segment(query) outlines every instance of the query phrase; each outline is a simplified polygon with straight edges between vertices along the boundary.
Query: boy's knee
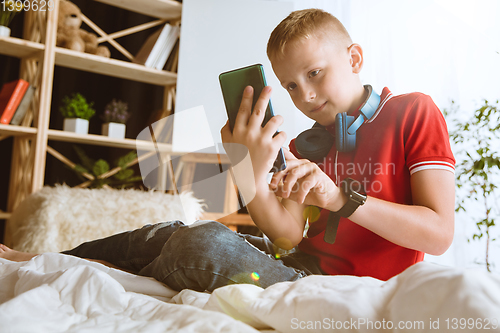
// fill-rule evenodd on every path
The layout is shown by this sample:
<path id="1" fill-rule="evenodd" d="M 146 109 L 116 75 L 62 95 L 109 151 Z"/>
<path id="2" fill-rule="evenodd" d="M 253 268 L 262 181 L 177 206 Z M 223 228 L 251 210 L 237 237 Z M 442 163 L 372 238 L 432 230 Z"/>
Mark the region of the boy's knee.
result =
<path id="1" fill-rule="evenodd" d="M 199 221 L 195 223 L 188 226 L 182 230 L 185 235 L 190 238 L 201 238 L 199 239 L 207 238 L 208 240 L 213 239 L 221 238 L 223 239 L 230 235 L 234 234 L 234 232 L 224 225 L 218 222 L 214 221 Z"/>
<path id="2" fill-rule="evenodd" d="M 232 237 L 238 237 L 237 234 L 219 222 L 213 221 L 200 221 L 191 225 L 180 227 L 169 241 L 165 250 L 178 252 L 179 251 L 186 253 L 207 254 L 217 249 L 221 250 L 224 245 L 231 242 Z"/>

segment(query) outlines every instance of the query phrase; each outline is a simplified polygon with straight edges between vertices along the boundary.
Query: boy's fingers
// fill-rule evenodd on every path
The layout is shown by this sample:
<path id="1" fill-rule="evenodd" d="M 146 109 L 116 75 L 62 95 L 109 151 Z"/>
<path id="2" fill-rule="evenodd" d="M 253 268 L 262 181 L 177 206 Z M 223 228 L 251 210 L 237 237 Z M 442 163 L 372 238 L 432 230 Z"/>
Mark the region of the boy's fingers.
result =
<path id="1" fill-rule="evenodd" d="M 274 192 L 274 194 L 277 196 L 282 198 L 283 194 L 282 190 L 282 186 L 281 184 L 276 187 L 270 189 Z"/>
<path id="2" fill-rule="evenodd" d="M 288 149 L 284 148 L 283 149 L 284 154 L 285 158 L 285 159 L 287 162 L 293 160 L 298 160 L 293 153 L 291 153 Z"/>
<path id="3" fill-rule="evenodd" d="M 228 131 L 229 129 L 229 121 L 228 119 L 222 128 L 221 128 L 220 132 L 223 133 Z"/>
<path id="4" fill-rule="evenodd" d="M 293 193 L 284 192 L 283 185 L 280 184 L 279 186 L 273 189 L 272 190 L 274 194 L 278 197 L 288 199 L 294 201 L 296 201 L 296 194 L 292 192 Z"/>
<path id="5" fill-rule="evenodd" d="M 302 167 L 302 165 L 309 163 L 309 161 L 304 159 L 300 159 L 300 160 L 294 157 L 294 155 L 287 150 L 283 149 L 287 163 L 286 168 L 273 174 L 273 176 L 271 179 L 270 183 L 273 187 L 277 186 L 282 179 L 284 180 L 289 174 L 301 172 L 297 169 Z M 294 158 L 292 159 L 287 159 L 287 153 L 288 153 Z"/>
<path id="6" fill-rule="evenodd" d="M 262 134 L 266 137 L 275 135 L 280 125 L 282 125 L 284 121 L 284 119 L 281 115 L 277 115 L 273 117 L 272 117 L 264 127 L 263 130 Z M 279 132 L 282 133 L 284 132 Z"/>
<path id="7" fill-rule="evenodd" d="M 232 134 L 230 130 L 229 121 L 227 121 L 223 127 L 221 129 L 220 134 L 221 132 L 221 137 L 223 142 L 228 141 Z"/>
<path id="8" fill-rule="evenodd" d="M 249 86 L 247 86 L 244 90 L 242 99 L 235 121 L 235 128 L 239 127 L 244 126 L 248 123 L 248 119 L 251 113 L 252 104 L 253 100 L 253 87 Z"/>
<path id="9" fill-rule="evenodd" d="M 288 173 L 293 172 L 292 170 L 297 167 L 304 162 L 300 160 L 294 159 L 296 160 L 287 160 L 287 163 L 286 168 L 273 174 L 270 183 L 271 186 L 276 187 L 282 179 L 287 176 Z M 286 149 L 283 149 L 285 153 L 285 160 L 286 158 Z"/>
<path id="10" fill-rule="evenodd" d="M 310 165 L 307 163 L 302 163 L 295 167 L 292 172 L 288 173 L 286 178 L 283 182 L 284 186 L 283 188 L 285 192 L 291 192 L 293 188 L 294 185 L 299 182 L 299 179 L 301 179 L 311 173 Z"/>
<path id="11" fill-rule="evenodd" d="M 314 179 L 311 175 L 307 175 L 300 183 L 300 187 L 297 194 L 297 201 L 299 204 L 303 204 L 305 200 L 306 197 L 314 186 Z"/>
<path id="12" fill-rule="evenodd" d="M 254 107 L 248 123 L 250 127 L 255 127 L 259 126 L 260 127 L 264 119 L 266 111 L 269 101 L 271 94 L 271 87 L 266 85 L 263 89 Z"/>
<path id="13" fill-rule="evenodd" d="M 285 143 L 287 136 L 285 132 L 280 132 L 274 136 L 272 140 L 281 147 Z"/>
<path id="14" fill-rule="evenodd" d="M 270 183 L 269 183 L 272 188 L 276 188 L 285 174 L 283 171 L 279 171 L 279 172 L 274 173 L 271 179 Z"/>

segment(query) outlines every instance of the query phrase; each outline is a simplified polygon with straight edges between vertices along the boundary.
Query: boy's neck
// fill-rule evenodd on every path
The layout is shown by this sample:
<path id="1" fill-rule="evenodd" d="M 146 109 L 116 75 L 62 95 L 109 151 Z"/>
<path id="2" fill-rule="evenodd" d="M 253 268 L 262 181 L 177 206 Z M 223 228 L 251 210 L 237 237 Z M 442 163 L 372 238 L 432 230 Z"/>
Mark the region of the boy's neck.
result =
<path id="1" fill-rule="evenodd" d="M 359 89 L 356 89 L 356 93 L 352 96 L 354 96 L 353 101 L 349 110 L 348 109 L 348 114 L 352 115 L 354 113 L 360 109 L 364 102 L 368 97 L 368 92 L 364 87 L 364 86 L 360 84 Z"/>

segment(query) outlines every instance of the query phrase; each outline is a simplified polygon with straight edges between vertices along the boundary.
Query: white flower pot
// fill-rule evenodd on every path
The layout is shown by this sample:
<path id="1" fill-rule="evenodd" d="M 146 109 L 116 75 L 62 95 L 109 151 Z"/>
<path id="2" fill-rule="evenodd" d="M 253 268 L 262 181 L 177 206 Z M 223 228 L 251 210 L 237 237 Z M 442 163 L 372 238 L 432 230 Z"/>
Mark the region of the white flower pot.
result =
<path id="1" fill-rule="evenodd" d="M 63 127 L 64 131 L 75 132 L 73 133 L 82 134 L 88 134 L 89 122 L 88 120 L 79 118 L 65 118 L 64 121 L 64 125 Z"/>
<path id="2" fill-rule="evenodd" d="M 9 37 L 11 32 L 10 28 L 6 27 L 7 26 L 0 25 L 0 36 L 3 37 Z"/>
<path id="3" fill-rule="evenodd" d="M 102 135 L 103 135 L 114 138 L 123 139 L 125 138 L 126 129 L 126 125 L 121 123 L 116 123 L 110 122 L 112 123 L 106 123 L 102 125 Z"/>

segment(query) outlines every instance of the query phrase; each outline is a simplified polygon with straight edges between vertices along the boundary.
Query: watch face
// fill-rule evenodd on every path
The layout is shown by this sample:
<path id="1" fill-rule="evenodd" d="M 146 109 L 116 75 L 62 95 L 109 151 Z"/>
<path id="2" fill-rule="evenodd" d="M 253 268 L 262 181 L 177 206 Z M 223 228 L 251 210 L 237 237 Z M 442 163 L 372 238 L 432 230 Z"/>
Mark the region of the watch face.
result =
<path id="1" fill-rule="evenodd" d="M 365 203 L 366 199 L 366 195 L 361 194 L 356 192 L 351 192 L 351 199 L 355 201 L 361 205 Z"/>
<path id="2" fill-rule="evenodd" d="M 351 178 L 347 178 L 342 181 L 341 186 L 342 189 L 345 194 L 352 199 L 360 204 L 364 203 L 366 199 L 366 193 L 361 182 L 355 180 Z"/>

